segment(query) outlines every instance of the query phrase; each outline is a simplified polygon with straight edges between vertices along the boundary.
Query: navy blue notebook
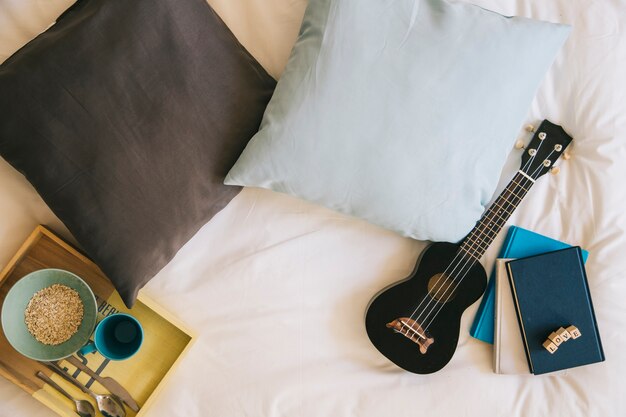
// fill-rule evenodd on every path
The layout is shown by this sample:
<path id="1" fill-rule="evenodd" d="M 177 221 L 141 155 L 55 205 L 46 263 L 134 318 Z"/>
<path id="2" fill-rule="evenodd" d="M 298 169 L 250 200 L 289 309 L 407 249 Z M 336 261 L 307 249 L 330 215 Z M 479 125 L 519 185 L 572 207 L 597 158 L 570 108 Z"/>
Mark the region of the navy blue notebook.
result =
<path id="1" fill-rule="evenodd" d="M 497 258 L 520 258 L 571 247 L 571 245 L 565 243 L 520 227 L 511 225 L 509 228 L 501 249 Z M 478 339 L 493 345 L 494 340 L 495 272 L 495 267 L 488 282 L 487 287 L 477 311 L 474 320 L 470 329 L 470 335 Z M 588 252 L 583 249 L 582 251 L 585 261 L 588 256 Z"/>
<path id="2" fill-rule="evenodd" d="M 539 374 L 600 362 L 605 359 L 588 286 L 581 249 L 577 247 L 565 249 L 507 262 L 507 268 L 529 365 L 532 373 Z M 563 342 L 555 353 L 548 352 L 542 345 L 550 333 L 561 327 L 565 328 L 572 324 L 580 330 L 581 337 Z"/>

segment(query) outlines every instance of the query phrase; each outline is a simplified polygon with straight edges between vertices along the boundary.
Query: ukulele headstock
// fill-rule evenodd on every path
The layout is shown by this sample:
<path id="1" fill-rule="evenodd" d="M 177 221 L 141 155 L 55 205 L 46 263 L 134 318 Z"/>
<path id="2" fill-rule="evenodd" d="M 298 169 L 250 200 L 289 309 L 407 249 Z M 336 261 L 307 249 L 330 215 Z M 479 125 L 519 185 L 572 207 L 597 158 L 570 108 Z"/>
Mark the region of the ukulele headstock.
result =
<path id="1" fill-rule="evenodd" d="M 567 134 L 562 127 L 554 124 L 545 119 L 536 130 L 532 139 L 525 149 L 521 159 L 521 164 L 520 171 L 533 180 L 535 180 L 548 172 L 563 153 L 572 140 L 572 137 Z"/>

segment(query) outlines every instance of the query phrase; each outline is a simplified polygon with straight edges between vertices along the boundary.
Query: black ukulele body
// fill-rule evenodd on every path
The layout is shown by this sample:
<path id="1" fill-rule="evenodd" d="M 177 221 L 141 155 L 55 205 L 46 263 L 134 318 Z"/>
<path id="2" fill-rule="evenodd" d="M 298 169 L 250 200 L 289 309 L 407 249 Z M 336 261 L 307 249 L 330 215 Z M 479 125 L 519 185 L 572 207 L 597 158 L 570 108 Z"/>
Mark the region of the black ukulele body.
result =
<path id="1" fill-rule="evenodd" d="M 425 249 L 417 263 L 415 269 L 408 278 L 382 290 L 373 298 L 368 307 L 365 321 L 367 333 L 374 346 L 386 357 L 398 366 L 413 373 L 426 374 L 436 372 L 445 366 L 453 356 L 458 342 L 461 314 L 482 295 L 486 286 L 487 279 L 485 271 L 480 263 L 468 261 L 461 264 L 453 274 L 450 270 L 442 277 L 442 273 L 453 263 L 460 247 L 451 243 L 434 243 Z M 421 302 L 421 307 L 411 316 Z M 468 265 L 462 270 L 462 264 Z M 456 276 L 457 280 L 449 278 Z"/>

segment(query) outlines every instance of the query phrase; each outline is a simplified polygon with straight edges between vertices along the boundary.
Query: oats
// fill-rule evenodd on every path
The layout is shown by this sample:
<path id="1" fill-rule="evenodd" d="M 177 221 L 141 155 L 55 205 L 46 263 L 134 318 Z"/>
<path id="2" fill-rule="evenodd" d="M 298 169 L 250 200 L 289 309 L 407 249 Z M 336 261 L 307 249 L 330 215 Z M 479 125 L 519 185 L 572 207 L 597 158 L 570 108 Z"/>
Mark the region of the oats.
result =
<path id="1" fill-rule="evenodd" d="M 58 345 L 68 340 L 77 332 L 82 320 L 84 311 L 82 302 L 78 293 L 71 288 L 60 284 L 54 284 L 35 293 L 29 302 L 25 312 L 25 323 L 30 333 L 40 342 L 47 345 Z"/>

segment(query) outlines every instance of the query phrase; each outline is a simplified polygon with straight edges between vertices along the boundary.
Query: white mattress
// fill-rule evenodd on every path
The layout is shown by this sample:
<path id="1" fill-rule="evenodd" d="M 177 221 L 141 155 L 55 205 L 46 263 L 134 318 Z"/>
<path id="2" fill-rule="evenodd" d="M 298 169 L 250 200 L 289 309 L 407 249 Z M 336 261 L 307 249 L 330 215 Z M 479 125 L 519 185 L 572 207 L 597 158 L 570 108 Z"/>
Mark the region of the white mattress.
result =
<path id="1" fill-rule="evenodd" d="M 626 373 L 626 184 L 626 4 L 619 0 L 473 0 L 479 5 L 509 15 L 520 15 L 573 24 L 574 31 L 538 93 L 526 120 L 535 123 L 546 117 L 562 125 L 575 137 L 571 159 L 561 164 L 561 174 L 541 179 L 509 222 L 585 247 L 591 254 L 587 264 L 590 284 L 607 360 L 600 364 L 574 369 L 557 376 L 502 376 L 491 373 L 491 347 L 468 336 L 468 329 L 477 305 L 472 306 L 464 316 L 459 347 L 451 363 L 440 372 L 429 376 L 411 375 L 393 366 L 369 344 L 362 319 L 369 299 L 381 288 L 408 275 L 424 244 L 295 199 L 267 191 L 246 189 L 196 235 L 144 290 L 197 331 L 199 338 L 155 404 L 150 416 L 413 416 L 417 415 L 606 416 L 626 415 L 624 380 Z M 305 7 L 305 0 L 210 0 L 216 9 L 242 42 L 274 76 L 278 77 L 287 59 Z M 24 179 L 0 159 L 0 266 L 4 265 L 37 223 L 47 224 L 69 237 L 67 232 Z M 4 59 L 52 22 L 71 0 L 0 0 L 0 60 Z M 0 416 L 48 416 L 52 413 L 9 382 L 0 379 Z M 516 168 L 516 153 L 503 173 L 504 182 Z M 489 270 L 502 235 L 483 262 Z"/>

